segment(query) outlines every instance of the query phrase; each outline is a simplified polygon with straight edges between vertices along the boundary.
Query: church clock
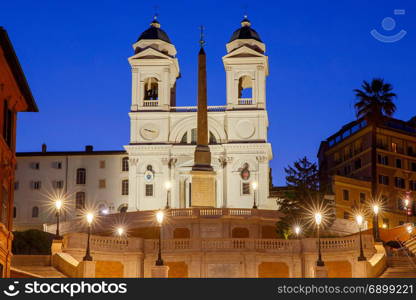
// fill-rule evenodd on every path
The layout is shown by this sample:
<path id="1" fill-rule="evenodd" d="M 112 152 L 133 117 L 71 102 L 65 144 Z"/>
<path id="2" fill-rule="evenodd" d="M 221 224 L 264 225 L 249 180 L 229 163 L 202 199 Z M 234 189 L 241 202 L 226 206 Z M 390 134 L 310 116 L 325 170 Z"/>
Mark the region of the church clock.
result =
<path id="1" fill-rule="evenodd" d="M 140 131 L 140 133 L 143 139 L 148 140 L 152 140 L 158 137 L 159 135 L 159 129 L 157 125 L 149 123 L 143 125 Z"/>

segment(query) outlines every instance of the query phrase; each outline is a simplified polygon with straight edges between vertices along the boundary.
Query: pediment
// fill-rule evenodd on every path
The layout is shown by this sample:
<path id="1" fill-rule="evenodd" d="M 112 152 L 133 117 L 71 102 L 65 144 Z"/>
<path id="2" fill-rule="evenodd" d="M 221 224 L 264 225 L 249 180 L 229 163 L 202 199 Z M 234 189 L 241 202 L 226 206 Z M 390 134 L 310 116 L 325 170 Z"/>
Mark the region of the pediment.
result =
<path id="1" fill-rule="evenodd" d="M 242 46 L 234 50 L 223 57 L 223 59 L 228 58 L 248 57 L 266 57 L 263 54 L 245 45 Z"/>
<path id="2" fill-rule="evenodd" d="M 129 60 L 142 59 L 172 59 L 172 57 L 155 49 L 151 47 L 149 47 L 144 50 L 143 50 L 129 58 Z"/>

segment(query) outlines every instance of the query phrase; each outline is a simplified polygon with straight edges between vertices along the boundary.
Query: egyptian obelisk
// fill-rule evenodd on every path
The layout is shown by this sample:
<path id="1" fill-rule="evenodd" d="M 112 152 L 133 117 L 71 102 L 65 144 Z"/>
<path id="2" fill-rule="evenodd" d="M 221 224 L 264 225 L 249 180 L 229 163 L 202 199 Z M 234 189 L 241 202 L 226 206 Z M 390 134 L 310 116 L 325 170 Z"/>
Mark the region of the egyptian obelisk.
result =
<path id="1" fill-rule="evenodd" d="M 206 57 L 204 49 L 204 42 L 201 28 L 200 50 L 198 56 L 198 94 L 197 117 L 197 143 L 194 155 L 194 164 L 191 171 L 192 179 L 191 204 L 194 207 L 215 207 L 216 201 L 215 173 L 211 165 L 211 155 L 208 143 L 208 136 L 207 91 Z"/>

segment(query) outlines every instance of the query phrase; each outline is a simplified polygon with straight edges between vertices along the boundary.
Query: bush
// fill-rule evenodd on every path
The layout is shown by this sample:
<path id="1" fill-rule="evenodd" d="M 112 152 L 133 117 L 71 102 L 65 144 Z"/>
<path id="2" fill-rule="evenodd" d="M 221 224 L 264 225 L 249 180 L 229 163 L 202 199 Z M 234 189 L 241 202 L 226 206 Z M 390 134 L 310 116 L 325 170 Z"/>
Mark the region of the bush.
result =
<path id="1" fill-rule="evenodd" d="M 32 229 L 21 232 L 17 231 L 13 232 L 14 238 L 12 245 L 12 252 L 17 255 L 21 254 L 44 255 L 51 255 L 51 246 L 54 235 L 49 233 L 38 230 Z"/>

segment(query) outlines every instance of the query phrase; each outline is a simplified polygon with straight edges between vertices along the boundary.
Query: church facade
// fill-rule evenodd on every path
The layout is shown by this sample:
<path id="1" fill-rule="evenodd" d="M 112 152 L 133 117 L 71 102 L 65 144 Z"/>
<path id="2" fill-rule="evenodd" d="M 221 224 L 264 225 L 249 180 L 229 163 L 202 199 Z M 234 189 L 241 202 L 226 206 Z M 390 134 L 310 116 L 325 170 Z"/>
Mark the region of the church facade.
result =
<path id="1" fill-rule="evenodd" d="M 149 29 L 144 32 L 133 46 L 135 53 L 129 60 L 132 70 L 132 104 L 130 113 L 131 127 L 130 145 L 124 146 L 129 155 L 130 168 L 129 172 L 130 194 L 128 207 L 130 211 L 156 209 L 166 206 L 174 208 L 192 207 L 192 177 L 190 173 L 194 164 L 194 152 L 197 135 L 197 106 L 183 107 L 176 106 L 176 86 L 180 71 L 175 47 L 165 32 L 161 29 L 158 21 L 154 19 Z M 209 147 L 212 154 L 212 166 L 216 175 L 216 207 L 243 208 L 252 208 L 255 196 L 258 208 L 271 208 L 277 206 L 269 198 L 269 162 L 272 158 L 271 144 L 267 140 L 268 118 L 266 107 L 266 99 L 265 86 L 268 73 L 268 57 L 264 54 L 265 46 L 256 31 L 252 29 L 249 20 L 245 18 L 241 24 L 241 28 L 235 31 L 226 47 L 227 53 L 223 58 L 224 67 L 226 74 L 226 103 L 222 106 L 208 106 Z M 258 185 L 258 190 L 253 190 L 253 183 Z"/>
<path id="2" fill-rule="evenodd" d="M 192 207 L 192 177 L 190 173 L 194 162 L 194 154 L 197 137 L 197 106 L 176 106 L 176 88 L 180 70 L 175 47 L 155 18 L 148 29 L 142 33 L 134 46 L 134 55 L 129 58 L 132 74 L 132 101 L 130 109 L 130 141 L 123 151 L 104 151 L 66 152 L 44 152 L 19 153 L 18 160 L 16 203 L 19 205 L 15 222 L 16 227 L 39 227 L 42 223 L 54 223 L 54 213 L 45 207 L 45 213 L 33 213 L 34 206 L 41 210 L 49 200 L 44 195 L 57 194 L 65 194 L 66 220 L 74 219 L 82 209 L 94 208 L 100 212 L 113 213 L 123 211 L 152 210 L 166 207 L 175 208 Z M 239 29 L 235 31 L 226 47 L 226 55 L 222 58 L 226 75 L 226 94 L 224 106 L 208 106 L 209 147 L 212 155 L 212 166 L 215 173 L 215 207 L 234 208 L 251 208 L 255 205 L 262 209 L 277 209 L 275 199 L 269 197 L 269 161 L 273 158 L 271 145 L 268 141 L 268 115 L 266 107 L 266 79 L 268 75 L 268 58 L 265 54 L 265 45 L 256 31 L 252 28 L 248 19 L 244 18 Z M 23 167 L 44 166 L 52 168 L 60 160 L 64 169 L 59 169 L 55 179 L 49 171 L 41 172 L 37 171 L 25 172 Z M 80 170 L 86 174 L 83 181 L 78 179 Z M 43 182 L 48 184 L 40 184 L 34 190 L 34 182 Z M 78 199 L 82 193 L 84 199 Z"/>

